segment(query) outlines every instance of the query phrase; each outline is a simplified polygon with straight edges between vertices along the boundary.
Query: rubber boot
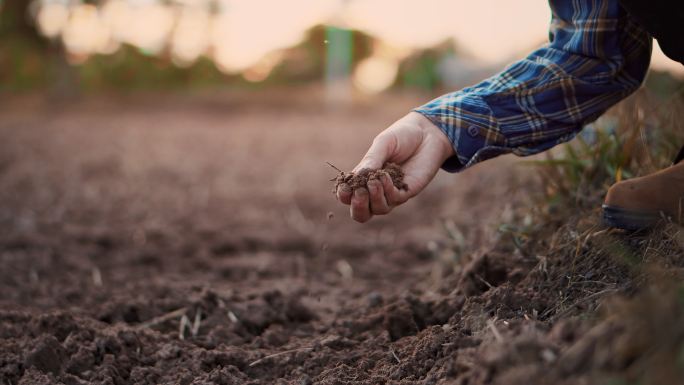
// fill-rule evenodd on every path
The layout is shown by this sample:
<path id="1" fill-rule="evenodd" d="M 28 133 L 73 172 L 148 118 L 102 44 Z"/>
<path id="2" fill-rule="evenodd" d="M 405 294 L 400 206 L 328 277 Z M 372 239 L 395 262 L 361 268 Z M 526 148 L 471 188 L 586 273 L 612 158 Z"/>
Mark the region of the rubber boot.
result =
<path id="1" fill-rule="evenodd" d="M 652 174 L 619 182 L 613 185 L 608 191 L 603 206 L 603 215 L 604 223 L 609 226 L 629 230 L 637 230 L 654 227 L 661 222 L 670 221 L 682 224 L 684 219 L 684 161 L 684 148 L 683 146 L 672 166 Z"/>

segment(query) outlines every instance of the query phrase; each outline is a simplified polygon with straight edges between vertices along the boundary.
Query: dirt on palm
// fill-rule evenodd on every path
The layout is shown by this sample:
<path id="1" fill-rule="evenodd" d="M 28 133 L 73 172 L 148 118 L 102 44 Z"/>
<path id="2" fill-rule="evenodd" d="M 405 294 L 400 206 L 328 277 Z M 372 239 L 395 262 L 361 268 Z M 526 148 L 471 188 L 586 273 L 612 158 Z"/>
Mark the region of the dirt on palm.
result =
<path id="1" fill-rule="evenodd" d="M 383 176 L 389 177 L 395 187 L 401 190 L 405 190 L 409 187 L 404 182 L 404 173 L 399 165 L 390 162 L 384 165 L 383 169 L 374 170 L 367 168 L 362 169 L 356 172 L 347 172 L 339 171 L 339 175 L 334 180 L 335 184 L 332 192 L 336 192 L 341 185 L 352 190 L 359 188 L 365 188 L 369 180 L 378 180 Z"/>

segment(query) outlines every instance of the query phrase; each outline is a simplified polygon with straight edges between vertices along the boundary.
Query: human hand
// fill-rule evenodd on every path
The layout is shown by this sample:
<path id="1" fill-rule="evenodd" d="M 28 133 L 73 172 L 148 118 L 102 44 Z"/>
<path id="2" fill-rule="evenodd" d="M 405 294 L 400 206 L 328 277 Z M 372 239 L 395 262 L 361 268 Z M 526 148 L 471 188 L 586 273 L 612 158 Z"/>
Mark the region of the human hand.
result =
<path id="1" fill-rule="evenodd" d="M 411 112 L 377 135 L 367 153 L 353 171 L 355 172 L 365 168 L 380 169 L 385 163 L 390 162 L 398 164 L 404 172 L 404 182 L 408 188 L 401 190 L 395 187 L 389 176 L 385 174 L 378 179 L 369 180 L 366 188 L 358 188 L 353 190 L 346 184 L 340 184 L 335 192 L 339 201 L 350 206 L 350 215 L 354 220 L 363 223 L 371 219 L 373 215 L 386 215 L 395 207 L 402 204 L 422 191 L 433 178 L 440 167 L 447 159 L 455 154 L 454 150 L 447 136 L 427 118 L 416 112 Z"/>

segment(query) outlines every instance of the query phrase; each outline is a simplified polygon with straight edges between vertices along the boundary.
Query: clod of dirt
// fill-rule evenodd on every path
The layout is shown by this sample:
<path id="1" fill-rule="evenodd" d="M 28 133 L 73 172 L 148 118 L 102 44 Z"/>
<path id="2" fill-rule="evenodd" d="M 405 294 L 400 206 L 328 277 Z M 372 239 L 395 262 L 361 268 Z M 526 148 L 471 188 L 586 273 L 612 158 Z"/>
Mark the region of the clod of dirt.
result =
<path id="1" fill-rule="evenodd" d="M 60 372 L 65 356 L 63 347 L 55 337 L 50 335 L 45 335 L 39 339 L 34 349 L 29 352 L 26 357 L 25 362 L 25 367 L 34 367 L 44 373 L 50 373 L 57 374 Z"/>
<path id="2" fill-rule="evenodd" d="M 368 306 L 371 307 L 375 307 L 379 306 L 383 304 L 384 300 L 381 294 L 377 292 L 372 292 L 367 295 Z"/>
<path id="3" fill-rule="evenodd" d="M 389 334 L 391 340 L 394 341 L 406 336 L 414 335 L 420 330 L 413 317 L 413 313 L 410 307 L 407 303 L 396 303 L 388 306 L 385 312 L 384 326 Z"/>
<path id="4" fill-rule="evenodd" d="M 382 169 L 374 170 L 367 168 L 362 169 L 356 172 L 346 172 L 340 171 L 339 175 L 334 179 L 335 185 L 333 192 L 335 193 L 340 185 L 345 184 L 353 190 L 362 187 L 366 187 L 369 180 L 375 179 L 379 179 L 382 174 L 387 174 L 391 179 L 395 187 L 401 190 L 407 190 L 408 186 L 403 181 L 405 175 L 402 169 L 396 163 L 386 163 Z"/>

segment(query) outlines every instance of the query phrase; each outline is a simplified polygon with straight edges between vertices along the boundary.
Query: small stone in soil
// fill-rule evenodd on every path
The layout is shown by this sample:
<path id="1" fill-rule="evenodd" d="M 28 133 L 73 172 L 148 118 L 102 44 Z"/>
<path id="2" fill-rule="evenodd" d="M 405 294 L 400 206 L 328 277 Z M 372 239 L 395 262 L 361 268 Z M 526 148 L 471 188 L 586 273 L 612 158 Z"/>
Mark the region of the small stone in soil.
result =
<path id="1" fill-rule="evenodd" d="M 382 295 L 377 292 L 372 292 L 367 296 L 368 304 L 371 307 L 376 307 L 382 305 L 384 301 Z"/>

